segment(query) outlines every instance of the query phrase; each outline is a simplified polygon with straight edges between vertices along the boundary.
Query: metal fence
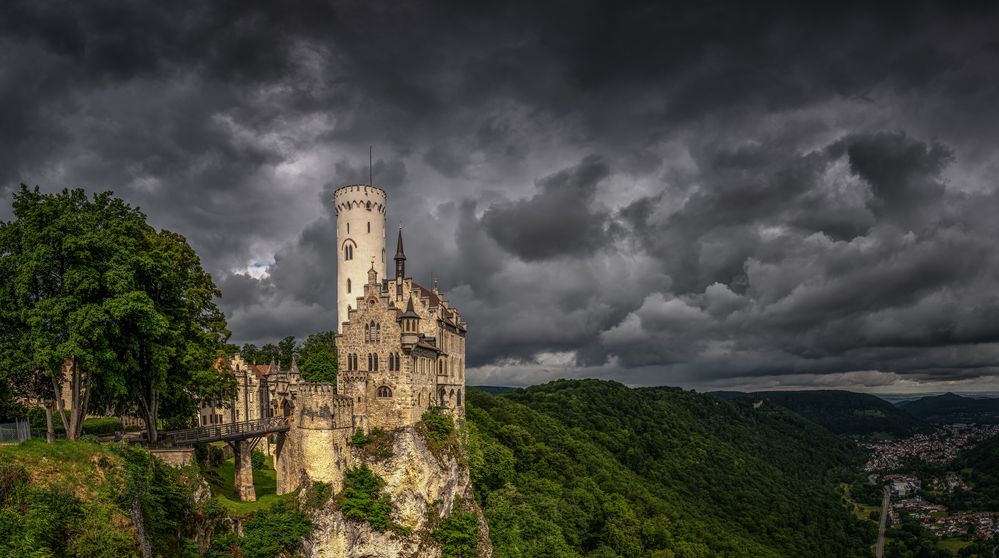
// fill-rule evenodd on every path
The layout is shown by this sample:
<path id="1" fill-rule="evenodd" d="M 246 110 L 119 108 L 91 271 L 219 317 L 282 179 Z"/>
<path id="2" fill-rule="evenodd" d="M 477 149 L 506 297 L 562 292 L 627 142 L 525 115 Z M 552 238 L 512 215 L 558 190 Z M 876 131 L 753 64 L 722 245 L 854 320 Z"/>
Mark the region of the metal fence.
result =
<path id="1" fill-rule="evenodd" d="M 21 442 L 31 438 L 31 430 L 30 423 L 26 421 L 17 421 L 13 423 L 4 423 L 0 424 L 0 443 Z"/>

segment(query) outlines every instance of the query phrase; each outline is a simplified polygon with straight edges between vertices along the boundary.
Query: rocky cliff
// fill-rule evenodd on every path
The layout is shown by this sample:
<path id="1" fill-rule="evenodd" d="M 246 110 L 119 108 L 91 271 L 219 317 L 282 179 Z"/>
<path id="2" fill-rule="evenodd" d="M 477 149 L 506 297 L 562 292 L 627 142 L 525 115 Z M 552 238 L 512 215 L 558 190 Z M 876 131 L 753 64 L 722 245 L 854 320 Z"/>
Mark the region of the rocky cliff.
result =
<path id="1" fill-rule="evenodd" d="M 479 558 L 490 558 L 492 553 L 488 537 L 488 529 L 474 500 L 468 468 L 463 459 L 460 444 L 436 447 L 419 427 L 406 427 L 385 434 L 379 450 L 361 447 L 351 447 L 349 460 L 355 467 L 365 464 L 386 482 L 381 493 L 390 495 L 392 527 L 381 530 L 375 529 L 368 521 L 346 519 L 335 498 L 330 500 L 312 512 L 314 529 L 305 542 L 306 555 L 310 557 L 337 558 L 388 557 L 395 558 L 438 557 L 442 555 L 442 546 L 433 533 L 456 510 L 465 509 L 479 518 Z"/>

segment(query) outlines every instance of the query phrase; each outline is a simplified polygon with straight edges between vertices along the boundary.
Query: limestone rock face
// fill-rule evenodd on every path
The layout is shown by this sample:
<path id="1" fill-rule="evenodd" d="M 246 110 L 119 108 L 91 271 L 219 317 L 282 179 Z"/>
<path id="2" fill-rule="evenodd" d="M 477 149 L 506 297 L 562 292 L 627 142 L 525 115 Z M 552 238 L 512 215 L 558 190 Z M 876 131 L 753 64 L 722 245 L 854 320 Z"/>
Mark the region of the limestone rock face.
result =
<path id="1" fill-rule="evenodd" d="M 413 426 L 395 430 L 392 448 L 392 458 L 376 459 L 366 455 L 361 449 L 351 448 L 353 464 L 365 463 L 386 481 L 385 491 L 391 495 L 393 505 L 392 518 L 395 523 L 409 529 L 410 533 L 404 536 L 391 530 L 376 531 L 366 522 L 346 520 L 332 499 L 324 508 L 313 513 L 314 530 L 305 542 L 306 555 L 311 558 L 435 558 L 441 555 L 440 546 L 432 539 L 431 534 L 436 525 L 450 514 L 456 502 L 460 499 L 467 505 L 475 506 L 468 469 L 453 456 L 445 456 L 440 459 L 431 452 L 421 434 Z M 480 521 L 480 558 L 491 558 L 491 549 L 484 521 Z M 481 513 L 476 506 L 474 511 L 481 517 Z"/>

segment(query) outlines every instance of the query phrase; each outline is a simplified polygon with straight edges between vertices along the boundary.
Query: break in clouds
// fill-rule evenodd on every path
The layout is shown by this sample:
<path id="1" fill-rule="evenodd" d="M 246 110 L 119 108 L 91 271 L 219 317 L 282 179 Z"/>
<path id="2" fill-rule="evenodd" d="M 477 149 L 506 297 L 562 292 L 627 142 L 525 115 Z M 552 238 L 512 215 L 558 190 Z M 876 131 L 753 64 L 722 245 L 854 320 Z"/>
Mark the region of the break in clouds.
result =
<path id="1" fill-rule="evenodd" d="M 597 376 L 637 385 L 679 385 L 704 389 L 805 386 L 895 390 L 995 389 L 999 356 L 999 197 L 999 47 L 997 10 L 929 3 L 742 6 L 738 3 L 505 2 L 490 7 L 472 3 L 63 3 L 27 1 L 0 6 L 0 219 L 11 218 L 10 197 L 19 184 L 111 190 L 143 209 L 153 224 L 185 234 L 219 284 L 234 342 L 260 343 L 335 327 L 335 231 L 329 199 L 336 185 L 368 181 L 368 145 L 374 145 L 373 180 L 389 192 L 388 230 L 404 225 L 409 272 L 426 286 L 435 278 L 470 322 L 469 384 L 523 385 L 563 377 Z"/>

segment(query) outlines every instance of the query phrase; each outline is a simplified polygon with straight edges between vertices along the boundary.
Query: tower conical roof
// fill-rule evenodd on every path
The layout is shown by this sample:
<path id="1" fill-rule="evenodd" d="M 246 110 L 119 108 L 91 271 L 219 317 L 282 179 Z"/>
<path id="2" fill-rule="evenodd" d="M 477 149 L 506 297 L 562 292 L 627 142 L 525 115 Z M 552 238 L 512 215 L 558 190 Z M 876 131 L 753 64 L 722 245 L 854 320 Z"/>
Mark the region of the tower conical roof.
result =
<path id="1" fill-rule="evenodd" d="M 403 319 L 407 318 L 411 318 L 420 319 L 419 315 L 415 311 L 412 297 L 410 297 L 408 301 L 407 308 L 405 312 L 399 317 Z"/>
<path id="2" fill-rule="evenodd" d="M 399 260 L 405 260 L 406 258 L 404 251 L 403 245 L 402 226 L 400 225 L 398 233 L 397 246 L 397 251 L 394 259 Z"/>

